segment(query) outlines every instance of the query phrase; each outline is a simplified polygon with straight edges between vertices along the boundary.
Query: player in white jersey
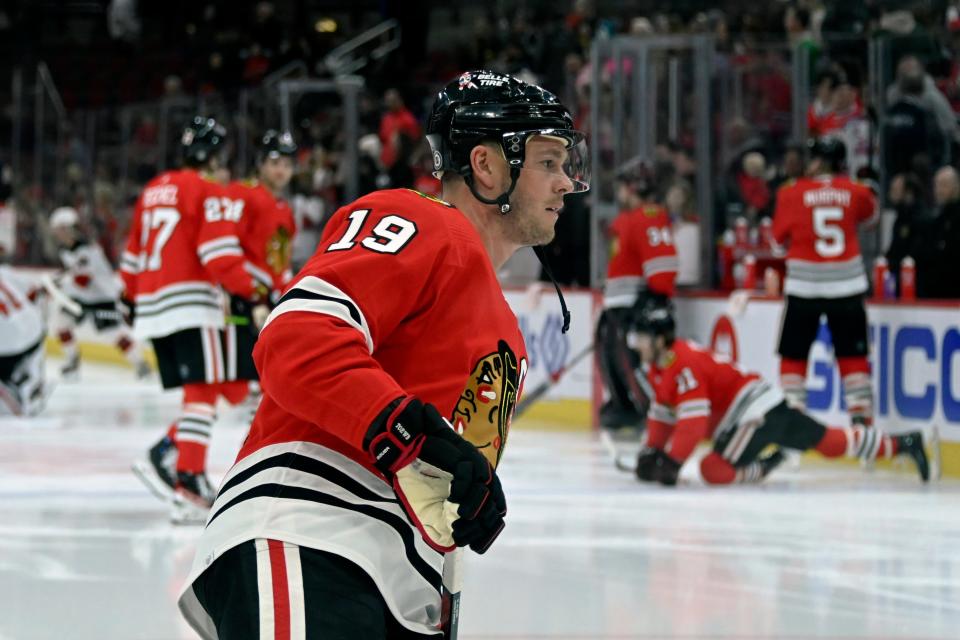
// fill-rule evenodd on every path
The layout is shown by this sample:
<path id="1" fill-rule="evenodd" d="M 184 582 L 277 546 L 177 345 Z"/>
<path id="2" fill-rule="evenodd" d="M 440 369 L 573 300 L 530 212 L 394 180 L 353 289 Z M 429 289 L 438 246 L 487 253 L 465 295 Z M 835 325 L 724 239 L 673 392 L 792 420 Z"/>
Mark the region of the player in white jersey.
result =
<path id="1" fill-rule="evenodd" d="M 134 339 L 124 319 L 124 315 L 119 304 L 122 284 L 100 245 L 86 240 L 78 230 L 78 215 L 75 209 L 61 206 L 51 214 L 50 226 L 60 248 L 59 256 L 64 268 L 63 273 L 55 279 L 55 286 L 75 303 L 70 310 L 62 304 L 54 322 L 56 332 L 65 353 L 65 362 L 61 370 L 64 378 L 77 378 L 79 371 L 79 352 L 75 331 L 86 318 L 90 318 L 97 332 L 110 332 L 115 334 L 115 345 L 134 367 L 140 378 L 150 375 L 150 367 L 143 358 L 141 346 Z"/>
<path id="2" fill-rule="evenodd" d="M 42 410 L 46 397 L 44 370 L 44 349 L 45 325 L 39 309 L 33 302 L 29 283 L 6 265 L 0 265 L 0 416 L 34 416 Z"/>

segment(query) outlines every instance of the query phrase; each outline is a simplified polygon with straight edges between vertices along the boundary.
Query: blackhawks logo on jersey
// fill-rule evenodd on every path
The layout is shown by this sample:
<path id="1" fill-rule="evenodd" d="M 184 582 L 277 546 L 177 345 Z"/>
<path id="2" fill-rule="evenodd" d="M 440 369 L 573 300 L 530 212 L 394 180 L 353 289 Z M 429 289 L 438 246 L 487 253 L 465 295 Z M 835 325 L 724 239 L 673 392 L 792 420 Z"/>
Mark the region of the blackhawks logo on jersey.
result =
<path id="1" fill-rule="evenodd" d="M 281 274 L 288 268 L 291 263 L 292 253 L 292 247 L 290 234 L 286 228 L 280 227 L 276 231 L 268 240 L 266 250 L 266 262 L 274 273 Z"/>
<path id="2" fill-rule="evenodd" d="M 475 366 L 467 385 L 453 411 L 453 424 L 458 433 L 476 446 L 492 465 L 496 466 L 502 455 L 516 403 L 520 385 L 526 372 L 526 360 L 519 361 L 510 346 L 500 339 L 497 351 L 484 356 Z"/>

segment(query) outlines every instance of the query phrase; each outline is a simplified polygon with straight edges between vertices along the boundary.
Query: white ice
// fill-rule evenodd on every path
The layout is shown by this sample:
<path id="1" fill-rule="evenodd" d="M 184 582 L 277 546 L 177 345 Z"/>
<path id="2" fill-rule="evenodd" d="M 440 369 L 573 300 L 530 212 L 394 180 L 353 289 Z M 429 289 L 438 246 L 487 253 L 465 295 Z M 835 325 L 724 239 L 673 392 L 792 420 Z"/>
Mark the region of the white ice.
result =
<path id="1" fill-rule="evenodd" d="M 694 484 L 672 489 L 639 486 L 629 475 L 616 471 L 593 435 L 514 430 L 501 469 L 509 504 L 508 527 L 486 556 L 467 555 L 460 640 L 658 639 L 879 638 L 885 639 L 960 638 L 960 483 L 954 479 L 923 487 L 913 474 L 886 471 L 866 472 L 855 466 L 803 463 L 799 468 L 781 470 L 762 486 L 713 489 Z M 58 385 L 45 415 L 32 421 L 0 419 L 0 640 L 66 639 L 173 640 L 196 638 L 177 613 L 174 602 L 192 560 L 192 544 L 200 528 L 168 525 L 166 509 L 129 472 L 130 461 L 158 438 L 178 409 L 178 393 L 161 393 L 157 381 L 134 382 L 128 370 L 85 364 L 82 382 Z M 214 433 L 210 467 L 215 480 L 227 470 L 245 432 L 239 411 L 226 407 Z"/>

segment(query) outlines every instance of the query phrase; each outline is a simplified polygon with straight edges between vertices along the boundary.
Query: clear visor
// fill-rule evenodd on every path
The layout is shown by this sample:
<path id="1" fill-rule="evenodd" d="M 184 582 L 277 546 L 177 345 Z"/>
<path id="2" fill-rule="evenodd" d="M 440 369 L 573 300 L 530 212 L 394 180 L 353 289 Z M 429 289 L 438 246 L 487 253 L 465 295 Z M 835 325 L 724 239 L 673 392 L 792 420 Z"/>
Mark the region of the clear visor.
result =
<path id="1" fill-rule="evenodd" d="M 578 131 L 537 130 L 506 135 L 511 137 L 519 135 L 526 139 L 523 168 L 567 177 L 572 184 L 571 193 L 587 192 L 590 187 L 590 158 L 586 142 L 582 133 Z"/>

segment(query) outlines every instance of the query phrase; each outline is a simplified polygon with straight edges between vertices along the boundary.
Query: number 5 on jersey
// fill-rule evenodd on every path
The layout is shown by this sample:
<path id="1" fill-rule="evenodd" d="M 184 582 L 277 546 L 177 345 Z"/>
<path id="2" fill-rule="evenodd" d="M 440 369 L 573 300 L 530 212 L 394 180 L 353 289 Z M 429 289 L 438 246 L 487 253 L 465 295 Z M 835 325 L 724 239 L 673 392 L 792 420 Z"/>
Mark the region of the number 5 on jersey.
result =
<path id="1" fill-rule="evenodd" d="M 380 253 L 395 254 L 402 250 L 417 233 L 416 223 L 394 214 L 388 214 L 379 220 L 370 233 L 360 241 L 360 245 L 366 249 Z M 350 222 L 342 237 L 327 248 L 327 252 L 350 250 L 356 245 L 355 240 L 364 225 L 367 217 L 370 213 L 370 209 L 361 209 L 352 212 L 349 216 Z"/>

